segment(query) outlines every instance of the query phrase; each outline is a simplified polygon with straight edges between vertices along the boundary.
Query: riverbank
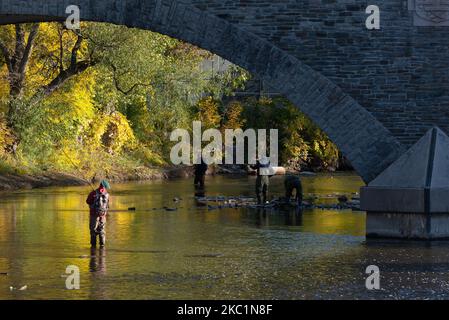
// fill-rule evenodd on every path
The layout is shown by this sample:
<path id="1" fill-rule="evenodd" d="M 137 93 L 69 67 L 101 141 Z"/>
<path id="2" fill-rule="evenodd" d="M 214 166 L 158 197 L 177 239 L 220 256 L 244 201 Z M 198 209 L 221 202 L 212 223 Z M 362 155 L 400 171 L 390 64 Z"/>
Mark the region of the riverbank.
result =
<path id="1" fill-rule="evenodd" d="M 14 173 L 0 173 L 0 192 L 5 191 L 13 191 L 23 189 L 32 189 L 50 187 L 79 186 L 88 185 L 91 183 L 95 184 L 103 178 L 107 179 L 113 183 L 131 181 L 146 181 L 166 179 L 188 178 L 193 177 L 193 167 L 187 166 L 173 166 L 169 167 L 137 167 L 133 170 L 126 172 L 116 172 L 110 173 L 105 177 L 94 177 L 87 179 L 76 173 L 48 172 L 24 174 Z M 239 166 L 221 166 L 219 167 L 211 167 L 208 172 L 208 175 L 241 175 L 252 174 Z M 302 175 L 315 175 L 315 173 L 309 172 L 303 172 Z"/>
<path id="2" fill-rule="evenodd" d="M 90 181 L 77 175 L 69 173 L 51 172 L 46 173 L 36 174 L 0 174 L 0 191 L 11 191 L 23 189 L 30 189 L 50 187 L 78 186 L 89 185 L 89 183 L 97 183 L 98 179 L 94 178 Z M 165 179 L 170 178 L 170 173 L 163 169 L 150 169 L 142 170 L 137 168 L 134 172 L 118 175 L 112 175 L 106 178 L 112 182 L 148 180 Z"/>
<path id="3" fill-rule="evenodd" d="M 47 173 L 49 174 L 36 175 L 32 175 L 6 174 L 0 175 L 0 191 L 11 191 L 21 189 L 30 189 L 47 187 L 56 186 L 75 186 L 88 185 L 88 182 L 85 180 L 69 174 L 57 173 Z"/>
<path id="4" fill-rule="evenodd" d="M 166 179 L 188 178 L 193 176 L 193 168 L 188 166 L 155 167 L 151 168 L 142 166 L 143 167 L 137 167 L 133 170 L 125 172 L 121 171 L 111 172 L 105 176 L 97 176 L 87 179 L 76 173 L 48 172 L 23 174 L 17 173 L 0 173 L 0 191 L 13 191 L 23 189 L 32 189 L 50 187 L 78 186 L 87 185 L 91 183 L 95 184 L 104 178 L 108 179 L 112 183 L 131 181 L 146 181 Z M 221 172 L 214 170 L 210 170 L 209 174 L 218 174 Z"/>
<path id="5" fill-rule="evenodd" d="M 50 187 L 78 186 L 87 185 L 91 183 L 95 184 L 103 178 L 105 178 L 114 183 L 130 181 L 146 181 L 166 179 L 188 178 L 193 176 L 193 168 L 188 166 L 172 166 L 170 167 L 137 167 L 133 170 L 125 172 L 121 171 L 111 172 L 106 176 L 97 176 L 87 179 L 76 173 L 48 172 L 23 174 L 19 173 L 0 173 L 0 191 L 11 191 L 23 189 L 30 189 Z M 243 174 L 246 172 L 240 171 L 225 171 L 210 169 L 208 174 Z"/>

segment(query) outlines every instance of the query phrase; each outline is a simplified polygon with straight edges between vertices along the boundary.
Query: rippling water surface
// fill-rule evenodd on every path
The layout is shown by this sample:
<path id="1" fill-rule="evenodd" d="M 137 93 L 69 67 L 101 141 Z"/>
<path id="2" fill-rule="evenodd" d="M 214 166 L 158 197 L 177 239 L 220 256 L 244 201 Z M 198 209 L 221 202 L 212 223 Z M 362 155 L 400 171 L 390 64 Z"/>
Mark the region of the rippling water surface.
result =
<path id="1" fill-rule="evenodd" d="M 191 179 L 140 183 L 115 184 L 112 191 L 112 209 L 124 211 L 111 213 L 107 224 L 108 244 L 106 249 L 91 251 L 89 246 L 88 213 L 84 202 L 89 189 L 85 187 L 53 188 L 0 194 L 0 299 L 348 299 L 449 298 L 449 243 L 365 241 L 365 216 L 363 212 L 319 210 L 309 210 L 299 213 L 292 211 L 241 209 L 210 210 L 196 207 Z M 357 192 L 363 183 L 356 175 L 321 175 L 303 178 L 305 193 L 326 197 Z M 215 177 L 207 180 L 207 195 L 253 195 L 254 178 Z M 365 270 L 368 265 L 377 265 L 381 271 L 381 291 L 368 291 L 365 286 Z M 68 265 L 77 265 L 81 272 L 81 289 L 72 291 L 65 289 L 65 272 Z M 275 195 L 282 195 L 282 176 L 272 179 L 271 193 Z M 163 207 L 178 208 L 178 211 L 165 211 Z M 9 290 L 27 285 L 27 290 Z M 137 207 L 135 212 L 126 211 L 128 207 Z M 177 203 L 172 200 L 176 197 L 183 199 Z"/>

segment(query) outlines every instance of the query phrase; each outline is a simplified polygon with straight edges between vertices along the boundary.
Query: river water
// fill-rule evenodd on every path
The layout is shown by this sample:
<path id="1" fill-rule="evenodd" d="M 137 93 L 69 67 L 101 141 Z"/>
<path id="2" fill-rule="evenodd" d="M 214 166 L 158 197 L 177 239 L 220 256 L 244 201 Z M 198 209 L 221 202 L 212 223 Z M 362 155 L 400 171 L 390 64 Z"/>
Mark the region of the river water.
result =
<path id="1" fill-rule="evenodd" d="M 248 208 L 213 210 L 196 206 L 191 179 L 120 184 L 113 185 L 111 206 L 115 211 L 110 214 L 107 226 L 108 242 L 106 249 L 91 251 L 89 244 L 88 213 L 84 201 L 90 188 L 84 187 L 51 188 L 0 194 L 0 299 L 402 299 L 406 298 L 429 299 L 449 298 L 449 242 L 430 243 L 386 241 L 365 242 L 365 213 L 348 210 L 307 210 L 303 212 L 253 209 Z M 345 174 L 333 175 L 326 174 L 303 178 L 304 193 L 324 198 L 338 194 L 355 194 L 363 184 L 358 176 Z M 207 195 L 253 196 L 255 178 L 212 177 L 207 179 Z M 366 267 L 374 264 L 380 268 L 380 290 L 371 291 L 366 288 Z M 66 290 L 66 268 L 72 264 L 80 269 L 80 290 Z M 271 182 L 271 195 L 283 194 L 282 177 L 274 177 Z M 163 207 L 178 208 L 178 211 L 165 211 Z M 130 207 L 136 207 L 136 212 L 125 211 Z M 179 202 L 173 202 L 174 197 L 181 198 Z M 17 290 L 26 285 L 26 290 Z"/>

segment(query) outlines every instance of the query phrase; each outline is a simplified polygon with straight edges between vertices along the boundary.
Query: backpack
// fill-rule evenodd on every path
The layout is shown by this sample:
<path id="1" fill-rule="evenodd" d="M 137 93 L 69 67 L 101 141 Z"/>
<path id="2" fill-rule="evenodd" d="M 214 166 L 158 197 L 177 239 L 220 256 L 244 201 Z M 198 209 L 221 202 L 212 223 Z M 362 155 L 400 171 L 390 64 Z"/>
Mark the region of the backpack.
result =
<path id="1" fill-rule="evenodd" d="M 259 169 L 259 174 L 262 176 L 267 176 L 271 178 L 272 177 L 276 174 L 276 171 L 271 165 L 269 161 L 267 164 L 260 164 Z"/>
<path id="2" fill-rule="evenodd" d="M 95 214 L 98 216 L 105 216 L 109 208 L 109 198 L 107 193 L 100 193 L 97 189 L 93 207 L 94 207 Z"/>

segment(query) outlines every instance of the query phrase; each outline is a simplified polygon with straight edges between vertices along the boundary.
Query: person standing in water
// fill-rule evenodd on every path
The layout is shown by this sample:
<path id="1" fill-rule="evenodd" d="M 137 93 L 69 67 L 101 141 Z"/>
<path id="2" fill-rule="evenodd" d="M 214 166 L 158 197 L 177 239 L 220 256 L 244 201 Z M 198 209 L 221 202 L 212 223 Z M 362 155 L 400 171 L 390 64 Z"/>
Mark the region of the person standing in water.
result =
<path id="1" fill-rule="evenodd" d="M 105 231 L 106 219 L 109 208 L 110 201 L 110 197 L 108 191 L 111 187 L 107 180 L 102 180 L 98 189 L 95 190 L 90 193 L 86 201 L 90 208 L 90 217 L 89 222 L 91 245 L 92 247 L 96 247 L 97 243 L 97 235 L 99 238 L 99 243 L 101 247 L 104 247 L 106 243 L 106 233 Z"/>
<path id="2" fill-rule="evenodd" d="M 269 179 L 271 175 L 270 172 L 270 162 L 267 158 L 260 159 L 262 160 L 257 160 L 256 165 L 252 165 L 250 166 L 252 169 L 257 171 L 256 188 L 256 193 L 257 197 L 258 205 L 266 205 L 268 197 Z"/>
<path id="3" fill-rule="evenodd" d="M 301 206 L 303 198 L 303 194 L 302 183 L 300 177 L 296 175 L 287 175 L 285 178 L 284 182 L 286 193 L 286 199 L 289 203 L 293 194 L 293 190 L 297 191 L 296 192 L 295 199 L 298 206 Z"/>
<path id="4" fill-rule="evenodd" d="M 194 167 L 194 176 L 195 176 L 194 180 L 194 184 L 197 188 L 204 189 L 205 185 L 205 177 L 208 169 L 208 165 L 205 162 L 203 158 L 201 158 L 201 163 L 199 164 L 195 164 Z"/>

